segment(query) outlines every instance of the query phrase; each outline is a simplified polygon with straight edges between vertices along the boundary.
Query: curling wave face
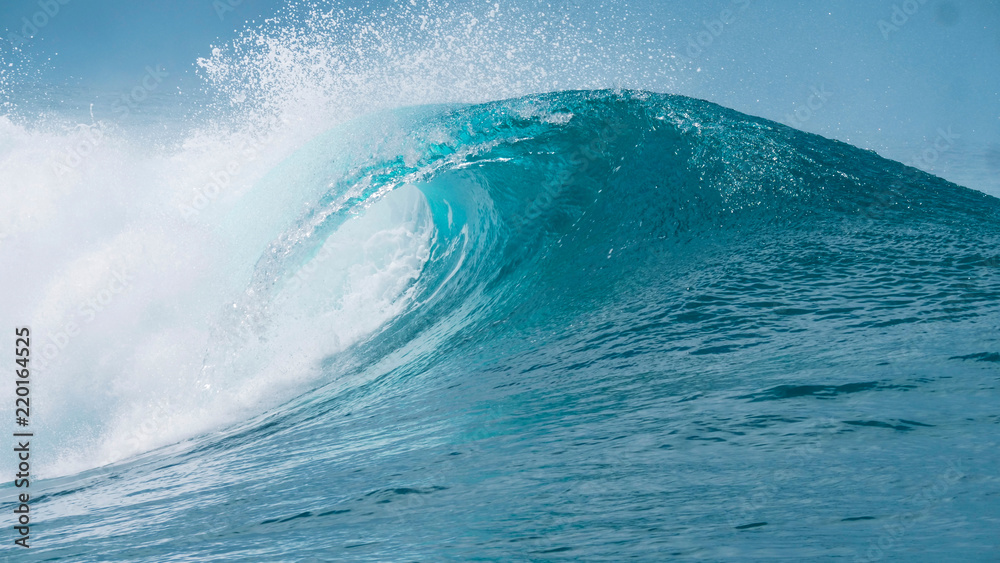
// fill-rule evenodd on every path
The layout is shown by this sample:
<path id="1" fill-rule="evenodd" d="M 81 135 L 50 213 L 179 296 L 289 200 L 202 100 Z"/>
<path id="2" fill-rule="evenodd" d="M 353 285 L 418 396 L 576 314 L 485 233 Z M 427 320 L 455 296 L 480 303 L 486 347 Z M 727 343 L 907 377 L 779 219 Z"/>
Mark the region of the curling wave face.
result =
<path id="1" fill-rule="evenodd" d="M 574 91 L 475 105 L 430 106 L 376 114 L 327 131 L 273 169 L 222 217 L 220 230 L 238 241 L 227 258 L 246 285 L 222 306 L 187 384 L 196 399 L 175 398 L 147 434 L 186 437 L 178 421 L 225 412 L 205 425 L 186 427 L 188 439 L 138 456 L 133 417 L 121 417 L 105 434 L 112 465 L 42 482 L 36 506 L 46 516 L 46 542 L 32 552 L 73 561 L 99 560 L 104 553 L 161 560 L 279 560 L 286 555 L 383 560 L 456 559 L 526 560 L 658 557 L 726 558 L 732 547 L 748 558 L 778 551 L 788 557 L 865 556 L 893 515 L 885 507 L 929 511 L 906 524 L 908 558 L 935 560 L 942 548 L 984 554 L 992 537 L 983 500 L 996 493 L 996 417 L 1000 311 L 1000 201 L 852 147 L 691 98 L 629 91 Z M 927 504 L 913 495 L 934 486 Z M 78 540 L 83 525 L 94 544 Z"/>

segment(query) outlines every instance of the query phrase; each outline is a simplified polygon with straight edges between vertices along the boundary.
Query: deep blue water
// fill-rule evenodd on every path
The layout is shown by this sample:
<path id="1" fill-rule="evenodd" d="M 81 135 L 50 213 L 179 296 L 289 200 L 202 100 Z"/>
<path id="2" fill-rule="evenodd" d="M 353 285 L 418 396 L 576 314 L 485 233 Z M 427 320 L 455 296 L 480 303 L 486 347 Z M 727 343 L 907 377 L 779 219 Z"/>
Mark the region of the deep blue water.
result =
<path id="1" fill-rule="evenodd" d="M 27 558 L 3 544 L 3 555 L 16 561 L 668 561 L 997 561 L 1000 523 L 1000 409 L 1000 201 L 860 149 L 692 98 L 632 91 L 567 91 L 477 105 L 428 106 L 380 113 L 333 128 L 276 166 L 220 222 L 242 230 L 246 284 L 208 337 L 202 375 L 241 370 L 249 350 L 285 350 L 294 341 L 318 342 L 317 377 L 262 414 L 110 465 L 35 483 L 36 541 Z M 334 315 L 346 315 L 354 279 L 366 280 L 361 299 L 380 301 L 372 331 L 348 340 Z M 280 362 L 261 368 L 266 378 L 284 369 Z"/>

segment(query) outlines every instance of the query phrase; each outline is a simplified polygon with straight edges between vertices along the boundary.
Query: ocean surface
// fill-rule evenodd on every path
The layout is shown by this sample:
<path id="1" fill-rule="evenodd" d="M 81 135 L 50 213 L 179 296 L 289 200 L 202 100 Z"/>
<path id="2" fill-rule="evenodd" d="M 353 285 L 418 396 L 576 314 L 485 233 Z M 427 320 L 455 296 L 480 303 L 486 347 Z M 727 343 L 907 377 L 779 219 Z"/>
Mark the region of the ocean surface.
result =
<path id="1" fill-rule="evenodd" d="M 237 234 L 244 289 L 222 314 L 200 349 L 207 350 L 193 378 L 169 383 L 210 394 L 222 374 L 236 387 L 250 360 L 276 381 L 312 353 L 322 352 L 308 381 L 263 390 L 283 400 L 237 423 L 136 455 L 118 450 L 115 463 L 33 483 L 36 540 L 28 558 L 5 544 L 2 553 L 12 561 L 473 561 L 638 560 L 991 561 L 997 558 L 1000 520 L 998 425 L 1000 421 L 1000 201 L 854 147 L 692 98 L 635 91 L 563 91 L 477 105 L 436 105 L 380 113 L 330 129 L 274 167 L 216 223 Z M 150 400 L 140 407 L 157 415 L 119 435 L 118 447 L 158 433 L 172 407 Z M 187 416 L 212 417 L 212 404 Z"/>
<path id="2" fill-rule="evenodd" d="M 0 5 L 0 294 L 0 362 L 12 368 L 12 328 L 31 327 L 30 424 L 16 426 L 14 385 L 0 385 L 0 562 L 663 561 L 1000 562 L 1000 39 L 1000 3 L 985 0 L 829 3 L 735 0 L 509 0 L 494 2 L 280 0 L 17 2 Z M 30 549 L 14 546 L 16 437 L 31 430 Z"/>

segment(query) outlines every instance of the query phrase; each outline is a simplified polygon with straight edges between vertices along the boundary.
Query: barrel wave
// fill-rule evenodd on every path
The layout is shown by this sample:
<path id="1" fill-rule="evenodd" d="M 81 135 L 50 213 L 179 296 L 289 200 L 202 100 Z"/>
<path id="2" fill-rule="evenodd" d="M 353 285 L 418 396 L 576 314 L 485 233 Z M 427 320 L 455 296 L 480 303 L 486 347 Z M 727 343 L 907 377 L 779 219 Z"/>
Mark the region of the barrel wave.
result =
<path id="1" fill-rule="evenodd" d="M 35 508 L 46 515 L 32 556 L 51 561 L 159 560 L 245 561 L 314 560 L 823 560 L 975 560 L 995 545 L 1000 315 L 1000 201 L 857 148 L 692 98 L 639 91 L 566 91 L 477 105 L 426 106 L 371 115 L 324 133 L 274 169 L 226 216 L 227 232 L 240 232 L 237 256 L 247 287 L 223 308 L 206 348 L 199 382 L 221 372 L 269 375 L 307 367 L 320 376 L 286 379 L 288 395 L 270 409 L 174 444 L 78 474 L 41 481 Z"/>

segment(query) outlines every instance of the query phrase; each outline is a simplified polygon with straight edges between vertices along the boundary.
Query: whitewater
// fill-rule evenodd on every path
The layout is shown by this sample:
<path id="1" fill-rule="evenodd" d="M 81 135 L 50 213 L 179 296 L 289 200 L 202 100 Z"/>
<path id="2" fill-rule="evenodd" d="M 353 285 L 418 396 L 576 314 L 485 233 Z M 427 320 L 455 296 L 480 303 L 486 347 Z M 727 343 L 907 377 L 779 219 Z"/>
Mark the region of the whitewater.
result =
<path id="1" fill-rule="evenodd" d="M 691 560 L 988 561 L 997 554 L 1000 370 L 1000 200 L 857 147 L 681 94 L 673 77 L 685 64 L 658 49 L 609 50 L 626 32 L 629 13 L 612 11 L 589 26 L 489 5 L 466 11 L 435 4 L 383 12 L 376 23 L 359 12 L 290 11 L 193 62 L 205 87 L 178 109 L 151 85 L 136 112 L 94 107 L 76 92 L 58 110 L 39 98 L 7 106 L 0 122 L 2 318 L 33 332 L 33 546 L 28 554 L 4 541 L 1 555 L 11 561 L 408 561 Z M 13 432 L 13 407 L 0 409 Z M 16 472 L 7 455 L 0 471 Z M 0 88 L 17 89 L 5 73 Z"/>

